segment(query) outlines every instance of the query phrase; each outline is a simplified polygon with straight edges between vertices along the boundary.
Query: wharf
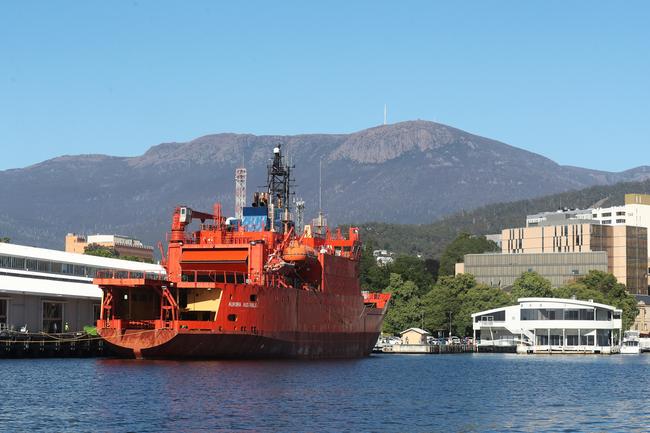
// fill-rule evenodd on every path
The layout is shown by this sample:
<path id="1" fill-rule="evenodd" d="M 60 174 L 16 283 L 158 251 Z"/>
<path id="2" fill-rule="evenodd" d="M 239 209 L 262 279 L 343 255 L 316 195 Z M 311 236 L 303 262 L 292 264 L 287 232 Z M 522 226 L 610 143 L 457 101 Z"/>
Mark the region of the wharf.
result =
<path id="1" fill-rule="evenodd" d="M 431 354 L 464 353 L 469 353 L 473 352 L 473 345 L 467 345 L 458 344 L 444 345 L 414 344 L 396 344 L 392 345 L 387 345 L 381 348 L 381 353 L 422 354 Z"/>
<path id="2" fill-rule="evenodd" d="M 12 331 L 1 331 L 0 336 L 0 358 L 62 358 L 85 357 L 98 357 L 110 355 L 110 351 L 101 338 L 82 332 L 73 332 L 56 334 L 36 333 L 27 333 Z"/>

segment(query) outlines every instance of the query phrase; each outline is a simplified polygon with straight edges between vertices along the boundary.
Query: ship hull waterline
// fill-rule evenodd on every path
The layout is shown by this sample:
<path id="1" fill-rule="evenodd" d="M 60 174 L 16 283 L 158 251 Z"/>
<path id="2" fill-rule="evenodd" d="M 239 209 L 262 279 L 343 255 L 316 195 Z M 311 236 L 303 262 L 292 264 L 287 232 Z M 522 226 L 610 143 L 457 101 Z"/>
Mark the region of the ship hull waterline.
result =
<path id="1" fill-rule="evenodd" d="M 138 331 L 143 339 L 132 339 L 128 345 L 124 344 L 121 337 L 107 329 L 108 333 L 101 333 L 104 341 L 110 345 L 116 355 L 124 358 L 147 359 L 318 359 L 344 359 L 365 357 L 370 355 L 380 332 L 356 332 L 352 333 L 338 332 L 326 333 L 288 332 L 286 336 L 270 336 L 245 333 L 231 333 L 193 332 L 187 333 L 168 330 L 158 330 Z M 151 338 L 146 334 L 164 331 L 163 343 L 148 346 L 147 342 Z"/>

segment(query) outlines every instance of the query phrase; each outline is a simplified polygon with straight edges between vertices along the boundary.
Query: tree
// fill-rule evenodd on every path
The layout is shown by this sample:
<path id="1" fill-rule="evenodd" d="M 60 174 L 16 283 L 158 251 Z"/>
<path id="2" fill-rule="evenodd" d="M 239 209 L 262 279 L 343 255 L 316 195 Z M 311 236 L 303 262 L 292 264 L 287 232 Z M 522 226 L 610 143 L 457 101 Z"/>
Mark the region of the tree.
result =
<path id="1" fill-rule="evenodd" d="M 472 335 L 472 322 L 471 314 L 500 307 L 511 305 L 514 303 L 512 297 L 506 292 L 499 288 L 495 288 L 482 285 L 478 285 L 471 288 L 461 295 L 461 307 L 454 323 L 458 334 L 467 336 Z"/>
<path id="2" fill-rule="evenodd" d="M 378 266 L 375 258 L 373 255 L 374 243 L 370 242 L 364 245 L 360 263 L 360 276 L 361 286 L 363 290 L 367 290 L 371 292 L 381 292 L 388 286 L 389 282 L 390 273 L 386 267 Z"/>
<path id="3" fill-rule="evenodd" d="M 426 267 L 425 261 L 413 256 L 398 256 L 394 261 L 386 266 L 387 270 L 390 274 L 398 274 L 405 280 L 411 281 L 415 283 L 419 290 L 418 291 L 419 294 L 424 294 L 430 290 L 434 282 L 433 277 Z"/>
<path id="4" fill-rule="evenodd" d="M 471 254 L 489 252 L 494 252 L 499 250 L 497 244 L 492 241 L 486 239 L 485 236 L 474 236 L 468 233 L 464 232 L 458 235 L 445 249 L 442 254 L 440 260 L 440 275 L 454 275 L 455 271 L 455 264 L 464 261 L 464 254 Z"/>
<path id="5" fill-rule="evenodd" d="M 448 334 L 451 320 L 452 333 L 458 332 L 459 322 L 459 316 L 462 305 L 462 295 L 476 286 L 476 281 L 473 275 L 469 274 L 460 274 L 455 276 L 442 276 L 429 292 L 423 298 L 423 304 L 425 329 L 434 332 L 438 331 L 444 334 Z"/>
<path id="6" fill-rule="evenodd" d="M 421 300 L 418 295 L 418 288 L 413 281 L 404 281 L 400 274 L 391 273 L 389 284 L 384 292 L 391 293 L 390 305 L 383 324 L 383 331 L 388 333 L 395 334 L 411 327 L 421 326 L 420 323 L 422 319 L 422 309 Z"/>
<path id="7" fill-rule="evenodd" d="M 516 300 L 519 298 L 532 297 L 552 297 L 553 295 L 552 286 L 550 281 L 535 272 L 525 272 L 514 281 L 511 293 L 513 299 Z"/>
<path id="8" fill-rule="evenodd" d="M 580 278 L 569 287 L 577 293 L 582 289 L 582 295 L 591 296 L 585 299 L 594 299 L 606 304 L 611 305 L 622 310 L 622 324 L 624 331 L 631 328 L 639 311 L 636 298 L 627 292 L 624 284 L 618 282 L 613 274 L 592 270 L 586 275 Z M 602 297 L 592 296 L 596 293 L 600 293 Z"/>
<path id="9" fill-rule="evenodd" d="M 96 244 L 88 244 L 84 250 L 84 254 L 89 255 L 104 257 L 111 258 L 119 258 L 119 253 L 115 249 L 100 245 Z"/>
<path id="10" fill-rule="evenodd" d="M 0 243 L 11 243 L 11 239 L 8 237 L 0 237 Z"/>

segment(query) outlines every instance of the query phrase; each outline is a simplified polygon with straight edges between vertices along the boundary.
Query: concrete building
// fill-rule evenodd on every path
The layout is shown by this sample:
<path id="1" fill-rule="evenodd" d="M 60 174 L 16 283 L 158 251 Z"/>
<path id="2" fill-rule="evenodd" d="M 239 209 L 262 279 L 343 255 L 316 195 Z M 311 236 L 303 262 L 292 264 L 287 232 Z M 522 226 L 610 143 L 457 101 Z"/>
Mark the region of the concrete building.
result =
<path id="1" fill-rule="evenodd" d="M 117 250 L 119 255 L 126 256 L 133 256 L 145 260 L 153 261 L 153 247 L 145 245 L 139 240 L 123 236 L 115 235 L 91 235 L 87 236 L 70 233 L 65 238 L 65 252 L 83 254 L 87 245 L 93 244 Z"/>
<path id="2" fill-rule="evenodd" d="M 638 302 L 637 306 L 639 310 L 639 312 L 630 330 L 640 331 L 638 332 L 643 336 L 650 336 L 650 296 L 646 295 L 635 295 Z"/>
<path id="3" fill-rule="evenodd" d="M 552 212 L 545 212 L 529 215 L 526 218 L 526 227 L 531 227 L 555 225 L 580 222 L 591 223 L 598 222 L 592 218 L 592 209 L 571 209 L 565 208 Z"/>
<path id="4" fill-rule="evenodd" d="M 0 328 L 19 330 L 24 327 L 31 332 L 63 332 L 66 322 L 71 331 L 81 330 L 85 325 L 93 325 L 98 318 L 102 292 L 98 287 L 92 284 L 92 279 L 99 270 L 116 270 L 143 273 L 164 273 L 164 268 L 158 265 L 92 256 L 4 243 L 0 243 Z"/>
<path id="5" fill-rule="evenodd" d="M 431 336 L 429 332 L 420 328 L 410 328 L 400 333 L 402 344 L 407 345 L 414 345 L 427 344 L 427 336 Z"/>
<path id="6" fill-rule="evenodd" d="M 648 294 L 648 266 L 647 229 L 643 227 L 638 227 L 626 225 L 612 226 L 596 224 L 568 224 L 566 225 L 516 228 L 503 230 L 502 253 L 507 254 L 548 253 L 573 253 L 603 251 L 607 253 L 607 271 L 615 275 L 619 282 L 625 284 L 629 292 L 633 294 Z"/>
<path id="7" fill-rule="evenodd" d="M 464 263 L 456 263 L 456 274 L 467 273 L 474 275 L 477 281 L 484 284 L 505 289 L 509 289 L 516 279 L 520 277 L 522 273 L 534 271 L 548 279 L 554 287 L 559 287 L 587 274 L 591 270 L 608 271 L 608 262 L 607 253 L 603 251 L 596 252 L 570 253 L 557 253 L 553 254 L 539 253 L 504 254 L 495 253 L 491 254 L 469 254 L 464 256 Z"/>
<path id="8" fill-rule="evenodd" d="M 571 299 L 545 298 L 520 298 L 517 305 L 497 308 L 472 314 L 473 330 L 478 349 L 511 351 L 521 353 L 549 353 L 553 352 L 572 353 L 609 353 L 617 351 L 621 339 L 622 311 L 612 306 L 586 301 Z"/>
<path id="9" fill-rule="evenodd" d="M 564 209 L 553 212 L 544 212 L 527 216 L 526 221 L 526 227 L 548 226 L 565 224 L 588 223 L 594 223 L 617 226 L 626 225 L 646 228 L 648 234 L 647 241 L 650 246 L 650 195 L 633 193 L 625 195 L 625 204 L 621 206 L 616 206 L 604 208 L 574 209 Z M 649 251 L 648 266 L 650 275 L 650 249 Z"/>

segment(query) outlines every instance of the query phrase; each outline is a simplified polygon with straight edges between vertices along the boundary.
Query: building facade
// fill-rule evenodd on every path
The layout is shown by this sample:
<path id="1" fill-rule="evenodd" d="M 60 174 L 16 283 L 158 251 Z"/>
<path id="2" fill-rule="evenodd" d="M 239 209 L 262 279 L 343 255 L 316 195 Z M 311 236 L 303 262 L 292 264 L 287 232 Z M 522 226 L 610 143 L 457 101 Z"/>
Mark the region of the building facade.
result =
<path id="1" fill-rule="evenodd" d="M 164 273 L 164 269 L 160 265 L 99 257 L 4 243 L 0 243 L 0 329 L 25 329 L 30 332 L 57 333 L 68 329 L 72 331 L 80 330 L 86 325 L 93 325 L 98 318 L 102 291 L 91 282 L 97 272 L 103 270 L 115 270 L 140 273 Z"/>
<path id="2" fill-rule="evenodd" d="M 139 240 L 123 236 L 113 235 L 91 235 L 87 236 L 70 233 L 65 238 L 65 252 L 83 254 L 87 246 L 93 244 L 113 249 L 117 251 L 120 256 L 133 256 L 143 260 L 153 261 L 153 247 L 145 245 Z"/>
<path id="3" fill-rule="evenodd" d="M 607 255 L 607 272 L 614 274 L 619 282 L 625 284 L 629 292 L 633 294 L 648 294 L 648 237 L 646 228 L 626 225 L 579 224 L 572 224 L 516 228 L 502 230 L 502 253 L 510 255 L 515 254 L 578 253 L 604 251 Z"/>
<path id="4" fill-rule="evenodd" d="M 549 353 L 553 352 L 572 353 L 609 353 L 616 351 L 620 343 L 622 332 L 622 311 L 611 306 L 592 302 L 572 299 L 546 298 L 520 298 L 517 305 L 498 308 L 475 313 L 471 315 L 473 324 L 474 340 L 480 350 L 500 349 L 522 353 Z"/>
<path id="5" fill-rule="evenodd" d="M 559 287 L 587 274 L 591 270 L 608 272 L 608 262 L 607 253 L 603 251 L 595 252 L 573 253 L 557 253 L 553 254 L 539 253 L 504 254 L 469 254 L 464 256 L 464 263 L 456 263 L 456 273 L 468 273 L 474 275 L 477 281 L 484 284 L 505 289 L 509 289 L 517 278 L 524 272 L 536 272 L 549 280 L 554 287 Z"/>

